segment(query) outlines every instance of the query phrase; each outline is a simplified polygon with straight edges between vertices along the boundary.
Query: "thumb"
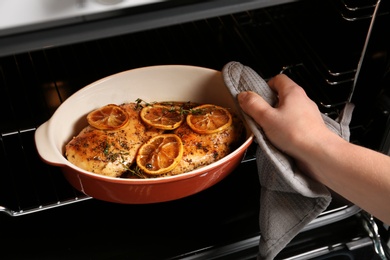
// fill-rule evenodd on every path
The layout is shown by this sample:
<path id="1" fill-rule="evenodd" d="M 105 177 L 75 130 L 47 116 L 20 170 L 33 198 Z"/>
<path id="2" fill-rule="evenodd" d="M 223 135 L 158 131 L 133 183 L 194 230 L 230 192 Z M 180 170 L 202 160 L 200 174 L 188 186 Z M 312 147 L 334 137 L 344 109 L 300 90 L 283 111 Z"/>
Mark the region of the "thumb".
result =
<path id="1" fill-rule="evenodd" d="M 254 92 L 249 91 L 245 91 L 240 93 L 239 93 L 237 97 L 239 105 L 244 112 L 251 117 L 261 126 L 262 126 L 262 122 L 268 117 L 272 116 L 274 110 L 272 106 L 264 100 L 261 96 Z"/>

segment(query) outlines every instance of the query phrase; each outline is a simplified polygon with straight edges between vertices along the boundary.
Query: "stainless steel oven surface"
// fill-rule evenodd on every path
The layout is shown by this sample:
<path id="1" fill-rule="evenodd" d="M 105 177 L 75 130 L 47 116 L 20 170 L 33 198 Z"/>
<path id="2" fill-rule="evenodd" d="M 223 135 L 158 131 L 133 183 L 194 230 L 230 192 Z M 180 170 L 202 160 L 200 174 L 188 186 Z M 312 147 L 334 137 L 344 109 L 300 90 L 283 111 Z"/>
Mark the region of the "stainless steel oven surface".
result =
<path id="1" fill-rule="evenodd" d="M 49 118 L 64 100 L 81 88 L 103 77 L 130 69 L 153 65 L 174 64 L 195 65 L 219 70 L 230 61 L 238 61 L 253 68 L 264 78 L 270 78 L 282 70 L 302 86 L 323 112 L 336 117 L 345 101 L 352 100 L 356 107 L 351 124 L 351 142 L 389 154 L 390 68 L 388 30 L 390 10 L 388 1 L 352 1 L 346 0 L 314 1 L 196 1 L 141 1 L 135 6 L 125 0 L 103 5 L 97 1 L 78 1 L 55 10 L 66 15 L 46 17 L 30 15 L 28 22 L 7 20 L 7 28 L 0 27 L 0 109 L 2 117 L 0 121 L 0 222 L 3 239 L 1 257 L 7 259 L 256 259 L 260 234 L 258 225 L 260 188 L 255 159 L 255 143 L 251 146 L 239 167 L 225 179 L 213 187 L 194 195 L 174 201 L 143 205 L 124 205 L 99 201 L 77 191 L 68 184 L 59 168 L 45 164 L 36 152 L 34 138 L 35 129 Z M 331 205 L 288 244 L 276 259 L 386 259 L 389 255 L 389 228 L 335 193 Z"/>

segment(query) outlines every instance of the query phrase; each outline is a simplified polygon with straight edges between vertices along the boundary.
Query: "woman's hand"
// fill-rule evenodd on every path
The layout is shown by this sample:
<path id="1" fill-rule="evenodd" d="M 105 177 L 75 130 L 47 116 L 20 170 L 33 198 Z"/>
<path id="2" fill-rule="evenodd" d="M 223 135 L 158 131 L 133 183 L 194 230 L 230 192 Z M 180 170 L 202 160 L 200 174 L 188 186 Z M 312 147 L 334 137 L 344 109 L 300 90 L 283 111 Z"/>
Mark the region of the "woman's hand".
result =
<path id="1" fill-rule="evenodd" d="M 243 111 L 253 118 L 262 128 L 265 134 L 278 149 L 298 159 L 302 159 L 302 149 L 309 149 L 315 143 L 320 142 L 319 138 L 332 134 L 325 125 L 317 106 L 306 94 L 304 90 L 284 74 L 279 74 L 270 80 L 268 84 L 272 90 L 276 92 L 279 101 L 275 108 L 271 107 L 262 97 L 253 92 L 243 92 L 238 95 L 238 100 Z"/>
<path id="2" fill-rule="evenodd" d="M 238 95 L 238 100 L 243 111 L 253 118 L 262 128 L 267 137 L 279 150 L 283 151 L 295 159 L 302 171 L 372 214 L 386 223 L 390 225 L 390 157 L 375 151 L 348 142 L 327 128 L 315 103 L 309 99 L 303 89 L 285 75 L 281 74 L 271 79 L 267 84 L 277 93 L 279 102 L 275 108 L 272 107 L 258 95 L 252 92 L 243 92 Z"/>

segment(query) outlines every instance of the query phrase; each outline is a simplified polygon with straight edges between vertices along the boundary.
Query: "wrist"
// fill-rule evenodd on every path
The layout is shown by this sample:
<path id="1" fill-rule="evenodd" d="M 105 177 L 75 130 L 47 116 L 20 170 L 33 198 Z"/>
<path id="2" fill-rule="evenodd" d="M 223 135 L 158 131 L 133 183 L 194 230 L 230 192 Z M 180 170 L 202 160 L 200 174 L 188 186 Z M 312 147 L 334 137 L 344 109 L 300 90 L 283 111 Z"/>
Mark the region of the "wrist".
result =
<path id="1" fill-rule="evenodd" d="M 325 184 L 328 183 L 327 176 L 326 172 L 321 172 L 325 169 L 329 169 L 329 162 L 336 162 L 340 158 L 342 158 L 339 153 L 343 151 L 345 145 L 349 143 L 338 135 L 328 129 L 320 134 L 319 132 L 311 137 L 310 140 L 308 136 L 299 146 L 297 159 L 300 167 L 304 172 L 308 174 L 313 178 L 320 182 Z"/>

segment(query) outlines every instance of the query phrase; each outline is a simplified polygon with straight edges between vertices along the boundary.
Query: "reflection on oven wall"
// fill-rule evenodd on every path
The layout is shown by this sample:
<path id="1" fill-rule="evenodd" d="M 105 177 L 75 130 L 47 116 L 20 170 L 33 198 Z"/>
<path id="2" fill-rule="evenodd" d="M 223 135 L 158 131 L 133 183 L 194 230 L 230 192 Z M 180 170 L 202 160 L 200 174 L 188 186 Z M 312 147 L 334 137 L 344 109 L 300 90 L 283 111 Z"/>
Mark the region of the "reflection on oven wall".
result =
<path id="1" fill-rule="evenodd" d="M 57 0 L 38 0 L 27 2 L 20 0 L 2 0 L 0 7 L 0 36 L 4 36 L 13 34 L 33 31 L 78 23 L 82 23 L 88 20 L 106 18 L 121 14 L 121 10 L 128 8 L 133 8 L 152 4 L 165 1 L 163 0 L 69 0 L 65 1 Z"/>
<path id="2" fill-rule="evenodd" d="M 69 90 L 69 86 L 66 85 L 69 84 L 65 81 L 57 80 L 56 81 L 45 83 L 43 84 L 42 89 L 44 93 L 48 108 L 51 112 L 52 114 L 59 107 L 61 103 L 65 100 L 72 94 Z"/>

